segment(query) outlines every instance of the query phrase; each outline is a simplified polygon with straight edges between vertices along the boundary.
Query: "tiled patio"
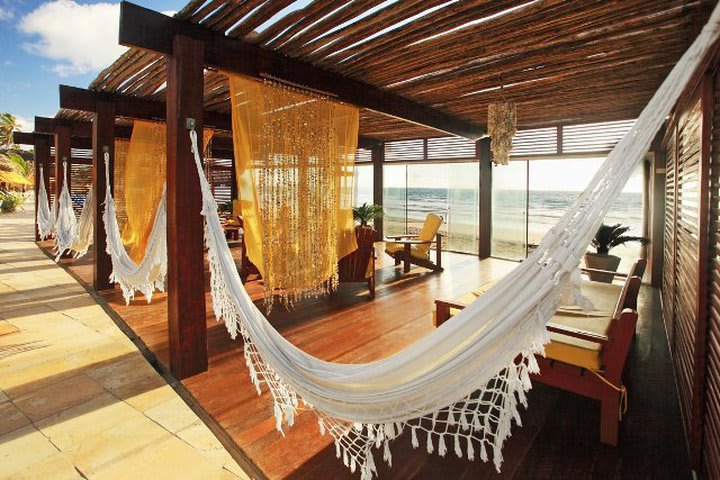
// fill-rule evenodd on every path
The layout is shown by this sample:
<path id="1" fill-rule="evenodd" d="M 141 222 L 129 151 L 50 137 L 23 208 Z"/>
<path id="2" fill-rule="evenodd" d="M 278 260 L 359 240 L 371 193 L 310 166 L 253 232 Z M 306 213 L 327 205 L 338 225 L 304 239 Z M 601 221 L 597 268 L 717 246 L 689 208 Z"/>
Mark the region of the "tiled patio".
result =
<path id="1" fill-rule="evenodd" d="M 0 214 L 0 478 L 169 479 L 187 478 L 218 479 L 248 478 L 206 426 L 154 369 L 106 313 L 70 275 L 42 253 L 33 242 L 32 205 L 26 205 L 25 210 L 12 214 Z"/>

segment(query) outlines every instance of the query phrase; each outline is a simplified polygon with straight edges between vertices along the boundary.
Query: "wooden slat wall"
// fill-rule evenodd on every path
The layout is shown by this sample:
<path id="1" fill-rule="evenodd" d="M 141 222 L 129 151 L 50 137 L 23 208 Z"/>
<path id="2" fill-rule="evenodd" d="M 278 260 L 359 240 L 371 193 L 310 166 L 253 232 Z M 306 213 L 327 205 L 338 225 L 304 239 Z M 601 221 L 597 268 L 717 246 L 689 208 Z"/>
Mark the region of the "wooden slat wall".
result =
<path id="1" fill-rule="evenodd" d="M 707 329 L 707 342 L 705 384 L 705 404 L 703 438 L 703 471 L 706 478 L 720 478 L 720 76 L 716 75 L 714 79 L 712 149 L 710 172 L 710 207 L 709 211 L 710 241 Z"/>
<path id="2" fill-rule="evenodd" d="M 704 479 L 720 478 L 720 75 L 714 70 L 702 78 L 694 93 L 671 117 L 664 142 L 666 172 L 663 283 L 662 287 L 663 317 L 666 325 L 683 419 L 693 467 Z"/>

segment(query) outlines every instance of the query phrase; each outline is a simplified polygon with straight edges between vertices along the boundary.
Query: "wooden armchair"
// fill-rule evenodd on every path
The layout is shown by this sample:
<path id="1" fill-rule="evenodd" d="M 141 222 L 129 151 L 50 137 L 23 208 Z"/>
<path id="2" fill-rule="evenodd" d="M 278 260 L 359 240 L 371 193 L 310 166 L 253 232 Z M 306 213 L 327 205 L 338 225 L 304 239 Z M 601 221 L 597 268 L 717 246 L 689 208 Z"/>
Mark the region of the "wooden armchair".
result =
<path id="1" fill-rule="evenodd" d="M 353 252 L 340 259 L 338 263 L 338 273 L 340 282 L 367 282 L 371 298 L 375 298 L 375 288 L 376 284 L 375 271 L 375 266 L 376 254 L 374 245 L 376 233 L 375 229 L 362 227 L 356 227 L 355 231 L 358 248 Z"/>
<path id="2" fill-rule="evenodd" d="M 410 264 L 415 264 L 436 271 L 443 271 L 442 264 L 442 236 L 438 231 L 443 221 L 442 217 L 431 213 L 427 215 L 425 222 L 421 231 L 418 235 L 408 235 L 390 236 L 386 242 L 386 247 L 385 252 L 395 259 L 395 265 L 400 265 L 401 261 L 404 267 L 403 270 L 407 274 L 410 270 Z M 436 244 L 436 262 L 430 261 L 430 248 L 432 244 Z"/>
<path id="3" fill-rule="evenodd" d="M 641 282 L 639 276 L 628 276 L 622 288 L 614 310 L 604 315 L 594 312 L 586 314 L 557 313 L 547 326 L 552 341 L 545 346 L 545 356 L 536 356 L 541 372 L 532 376 L 534 380 L 601 401 L 600 440 L 603 444 L 617 445 L 620 418 L 622 414 L 621 406 L 627 401 L 625 388 L 622 384 L 622 374 L 635 331 L 638 316 L 636 310 L 637 298 Z M 437 300 L 436 305 L 436 324 L 441 325 L 454 313 L 465 307 L 465 303 Z"/>

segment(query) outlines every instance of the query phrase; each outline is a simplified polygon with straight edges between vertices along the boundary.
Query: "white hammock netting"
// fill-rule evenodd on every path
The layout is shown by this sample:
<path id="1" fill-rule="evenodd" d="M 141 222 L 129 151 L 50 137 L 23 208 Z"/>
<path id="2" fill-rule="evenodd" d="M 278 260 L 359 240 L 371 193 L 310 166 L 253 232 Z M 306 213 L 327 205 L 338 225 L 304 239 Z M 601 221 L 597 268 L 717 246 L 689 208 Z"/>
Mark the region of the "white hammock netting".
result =
<path id="1" fill-rule="evenodd" d="M 77 219 L 74 212 L 68 187 L 67 176 L 67 162 L 63 161 L 63 186 L 54 206 L 57 205 L 57 215 L 55 219 L 54 227 L 56 262 L 60 260 L 61 256 L 70 250 L 77 237 Z"/>
<path id="2" fill-rule="evenodd" d="M 84 201 L 82 210 L 77 225 L 77 234 L 75 239 L 71 246 L 74 258 L 79 258 L 85 255 L 93 241 L 93 221 L 95 213 L 95 202 L 92 187 L 90 187 Z"/>
<path id="3" fill-rule="evenodd" d="M 106 167 L 106 186 L 105 209 L 103 216 L 106 231 L 107 253 L 111 258 L 113 270 L 109 281 L 120 284 L 127 305 L 134 298 L 135 292 L 141 292 L 150 304 L 154 290 L 164 291 L 164 286 L 167 267 L 166 227 L 167 220 L 166 213 L 166 191 L 164 186 L 160 202 L 156 210 L 155 218 L 143 258 L 140 264 L 136 264 L 129 256 L 123 243 L 117 219 L 116 206 L 111 191 L 109 177 L 109 155 L 106 151 L 104 159 Z"/>
<path id="4" fill-rule="evenodd" d="M 44 169 L 43 165 L 40 165 L 39 170 L 39 188 L 37 200 L 37 216 L 36 220 L 38 232 L 40 240 L 45 240 L 52 235 L 54 226 L 54 216 L 50 209 L 48 195 L 45 187 L 44 176 Z"/>
<path id="5" fill-rule="evenodd" d="M 529 374 L 538 370 L 533 354 L 543 354 L 543 345 L 550 340 L 545 326 L 566 296 L 577 296 L 580 277 L 578 271 L 581 256 L 630 175 L 646 153 L 653 138 L 718 35 L 720 7 L 716 9 L 706 27 L 670 73 L 637 120 L 630 132 L 619 142 L 578 200 L 527 259 L 477 300 L 423 339 L 390 357 L 368 364 L 341 364 L 325 362 L 298 349 L 279 334 L 250 299 L 240 279 L 217 214 L 217 206 L 202 169 L 195 131 L 190 133 L 202 190 L 214 312 L 223 321 L 233 339 L 240 332 L 251 378 L 258 390 L 265 383 L 274 399 L 274 412 L 279 430 L 284 422 L 292 426 L 300 400 L 315 410 L 321 431 L 333 435 L 338 457 L 353 471 L 359 469 L 363 480 L 370 479 L 376 471 L 372 448 L 383 448 L 383 458 L 391 464 L 390 441 L 409 430 L 412 444 L 443 455 L 451 448 L 457 455 L 486 460 L 491 453 L 496 467 L 501 468 L 503 441 L 509 436 L 513 419 L 519 425 L 518 404 L 526 405 L 525 393 L 531 386 Z"/>

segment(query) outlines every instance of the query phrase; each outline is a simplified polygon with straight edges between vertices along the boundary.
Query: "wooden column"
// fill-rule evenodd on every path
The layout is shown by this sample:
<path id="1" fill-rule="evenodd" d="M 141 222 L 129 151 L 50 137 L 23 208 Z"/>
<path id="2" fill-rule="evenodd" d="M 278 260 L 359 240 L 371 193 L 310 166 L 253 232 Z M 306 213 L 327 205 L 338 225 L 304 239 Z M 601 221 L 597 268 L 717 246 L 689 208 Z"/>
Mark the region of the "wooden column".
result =
<path id="1" fill-rule="evenodd" d="M 191 150 L 187 120 L 193 118 L 200 143 L 203 137 L 203 42 L 178 35 L 173 38 L 173 54 L 168 56 L 167 107 L 167 181 L 168 311 L 170 367 L 176 377 L 182 379 L 207 370 L 207 349 L 203 237 L 204 233 L 203 220 L 200 213 L 202 201 L 198 175 Z"/>
<path id="2" fill-rule="evenodd" d="M 665 174 L 666 170 L 665 153 L 661 150 L 662 136 L 658 143 L 658 147 L 653 149 L 652 156 L 649 181 L 650 195 L 650 226 L 649 237 L 652 241 L 648 247 L 649 258 L 648 265 L 649 269 L 648 276 L 650 284 L 654 287 L 660 288 L 662 280 L 663 258 L 664 227 L 665 213 Z"/>
<path id="3" fill-rule="evenodd" d="M 63 187 L 64 178 L 63 171 L 63 161 L 67 161 L 67 165 L 68 173 L 67 177 L 68 181 L 68 189 L 70 189 L 71 183 L 71 137 L 72 127 L 64 125 L 58 125 L 55 130 L 54 138 L 55 140 L 55 198 L 58 200 Z"/>
<path id="4" fill-rule="evenodd" d="M 382 207 L 383 205 L 383 167 L 385 155 L 384 143 L 371 148 L 371 158 L 373 165 L 373 203 Z M 374 227 L 377 233 L 377 240 L 382 240 L 384 236 L 383 218 L 381 217 L 374 220 Z"/>
<path id="5" fill-rule="evenodd" d="M 96 291 L 112 289 L 113 285 L 109 278 L 112 272 L 112 264 L 110 256 L 106 252 L 107 247 L 105 225 L 103 220 L 104 204 L 106 193 L 106 167 L 104 158 L 106 149 L 109 154 L 109 168 L 111 189 L 114 184 L 114 168 L 115 112 L 114 103 L 98 101 L 93 116 L 92 145 L 93 150 L 92 183 L 95 205 L 95 212 L 93 222 L 93 286 Z"/>
<path id="6" fill-rule="evenodd" d="M 48 138 L 40 137 L 36 135 L 34 141 L 35 178 L 35 190 L 34 194 L 35 198 L 35 240 L 38 241 L 40 240 L 37 224 L 38 197 L 40 186 L 39 179 L 40 167 L 43 166 L 43 174 L 46 192 L 49 192 L 49 177 L 48 170 L 50 162 L 50 146 Z"/>
<path id="7" fill-rule="evenodd" d="M 476 141 L 476 156 L 479 162 L 479 249 L 478 254 L 481 259 L 490 257 L 491 253 L 492 227 L 492 156 L 490 148 L 490 137 Z"/>

